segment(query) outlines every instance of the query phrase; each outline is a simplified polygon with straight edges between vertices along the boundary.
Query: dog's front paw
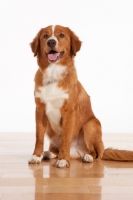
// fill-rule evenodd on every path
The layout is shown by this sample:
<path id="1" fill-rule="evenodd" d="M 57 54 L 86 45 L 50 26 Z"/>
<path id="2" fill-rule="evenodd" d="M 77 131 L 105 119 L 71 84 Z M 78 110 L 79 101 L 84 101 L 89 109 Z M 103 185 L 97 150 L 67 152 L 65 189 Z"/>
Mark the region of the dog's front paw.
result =
<path id="1" fill-rule="evenodd" d="M 69 167 L 69 165 L 68 161 L 64 160 L 66 159 L 60 159 L 62 160 L 58 160 L 56 164 L 56 167 L 61 168 Z"/>
<path id="2" fill-rule="evenodd" d="M 86 153 L 83 157 L 83 162 L 85 162 L 92 163 L 93 161 L 93 157 L 91 155 L 87 154 Z"/>
<path id="3" fill-rule="evenodd" d="M 30 161 L 29 159 L 29 164 L 37 164 L 41 163 L 43 156 L 42 154 L 40 157 L 39 157 L 35 155 L 32 155 Z"/>

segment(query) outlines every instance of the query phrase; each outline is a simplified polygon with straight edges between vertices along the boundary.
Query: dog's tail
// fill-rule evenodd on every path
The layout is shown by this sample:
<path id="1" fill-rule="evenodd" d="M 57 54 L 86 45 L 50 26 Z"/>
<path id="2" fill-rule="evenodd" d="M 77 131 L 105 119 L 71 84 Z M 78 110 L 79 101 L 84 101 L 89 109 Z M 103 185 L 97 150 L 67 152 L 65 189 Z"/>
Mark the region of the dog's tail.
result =
<path id="1" fill-rule="evenodd" d="M 106 160 L 117 161 L 133 161 L 133 151 L 123 150 L 114 149 L 110 148 L 106 148 L 108 149 L 105 149 L 103 155 L 102 160 Z"/>

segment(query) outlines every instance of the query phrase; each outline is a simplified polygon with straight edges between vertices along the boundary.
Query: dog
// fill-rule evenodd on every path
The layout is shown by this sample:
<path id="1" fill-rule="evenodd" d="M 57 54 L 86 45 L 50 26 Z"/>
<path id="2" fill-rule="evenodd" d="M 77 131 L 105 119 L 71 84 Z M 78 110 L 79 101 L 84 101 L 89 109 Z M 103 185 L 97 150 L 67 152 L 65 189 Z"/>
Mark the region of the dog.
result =
<path id="1" fill-rule="evenodd" d="M 37 62 L 39 67 L 35 75 L 35 89 L 34 94 L 36 106 L 36 140 L 34 152 L 29 161 L 30 164 L 40 163 L 43 158 L 53 158 L 57 157 L 56 167 L 62 168 L 70 166 L 70 158 L 81 158 L 83 162 L 93 162 L 94 159 L 129 161 L 133 160 L 133 152 L 129 151 L 123 151 L 115 149 L 104 149 L 104 145 L 102 139 L 102 133 L 100 121 L 96 117 L 92 109 L 89 95 L 87 93 L 79 81 L 78 81 L 76 69 L 74 63 L 74 58 L 81 47 L 82 43 L 77 35 L 67 27 L 65 27 L 58 25 L 52 25 L 41 29 L 30 44 L 32 51 L 37 58 Z M 46 133 L 50 140 L 49 152 L 43 152 L 44 140 L 44 134 Z"/>

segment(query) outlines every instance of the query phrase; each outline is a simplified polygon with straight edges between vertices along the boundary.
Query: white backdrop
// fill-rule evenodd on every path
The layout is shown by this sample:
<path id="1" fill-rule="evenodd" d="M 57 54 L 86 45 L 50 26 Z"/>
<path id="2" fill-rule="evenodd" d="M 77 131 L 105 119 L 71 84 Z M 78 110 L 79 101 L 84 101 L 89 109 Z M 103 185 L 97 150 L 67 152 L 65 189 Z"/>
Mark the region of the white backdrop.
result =
<path id="1" fill-rule="evenodd" d="M 79 79 L 82 83 L 91 97 L 93 110 L 96 115 L 100 120 L 103 128 L 103 132 L 118 132 L 133 133 L 133 0 L 74 0 L 18 0 L 5 0 L 0 2 L 0 90 L 0 132 L 10 132 L 15 131 L 24 132 L 35 131 L 34 113 L 35 107 L 33 95 L 34 85 L 34 74 L 37 69 L 36 58 L 34 58 L 29 46 L 30 43 L 40 28 L 53 24 L 59 24 L 64 26 L 68 26 L 79 36 L 83 43 L 81 50 L 75 59 Z"/>

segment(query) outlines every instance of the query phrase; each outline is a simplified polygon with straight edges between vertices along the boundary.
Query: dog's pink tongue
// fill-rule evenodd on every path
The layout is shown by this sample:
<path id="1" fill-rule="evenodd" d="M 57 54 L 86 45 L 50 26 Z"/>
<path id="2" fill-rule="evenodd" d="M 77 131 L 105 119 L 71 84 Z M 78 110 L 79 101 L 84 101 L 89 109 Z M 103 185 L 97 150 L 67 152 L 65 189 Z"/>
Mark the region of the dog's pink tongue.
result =
<path id="1" fill-rule="evenodd" d="M 60 53 L 55 53 L 53 54 L 48 54 L 48 59 L 52 61 L 58 60 L 57 59 Z"/>

